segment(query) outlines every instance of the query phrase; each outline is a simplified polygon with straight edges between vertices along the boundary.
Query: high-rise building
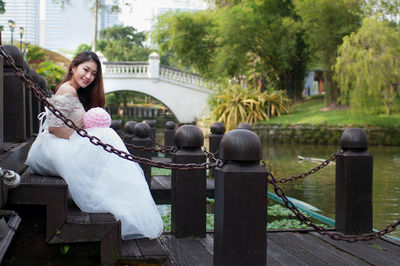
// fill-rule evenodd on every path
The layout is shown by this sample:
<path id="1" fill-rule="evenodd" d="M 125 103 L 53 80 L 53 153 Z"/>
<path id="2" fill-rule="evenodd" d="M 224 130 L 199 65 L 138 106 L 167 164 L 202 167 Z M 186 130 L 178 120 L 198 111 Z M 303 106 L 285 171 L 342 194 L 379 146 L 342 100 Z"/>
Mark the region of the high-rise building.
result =
<path id="1" fill-rule="evenodd" d="M 98 20 L 99 18 L 99 32 L 104 29 L 115 26 L 116 25 L 122 25 L 122 24 L 118 19 L 118 13 L 116 12 L 110 12 L 112 8 L 112 5 L 107 3 L 107 1 L 103 0 L 102 0 L 102 4 L 105 8 L 104 7 L 101 11 L 100 9 Z"/>
<path id="2" fill-rule="evenodd" d="M 3 26 L 2 37 L 2 43 L 10 43 L 11 39 L 11 30 L 7 21 L 11 20 L 15 22 L 15 27 L 13 31 L 13 39 L 14 45 L 18 45 L 21 38 L 19 30 L 21 26 L 25 29 L 22 38 L 23 42 L 35 44 L 39 44 L 39 4 L 40 0 L 3 0 L 5 4 L 5 8 L 6 10 L 4 14 L 0 15 L 0 26 Z"/>
<path id="3" fill-rule="evenodd" d="M 70 4 L 66 4 L 63 8 L 52 0 L 41 0 L 41 13 L 40 17 L 41 31 L 40 45 L 45 48 L 56 51 L 73 51 L 81 44 L 86 44 L 90 45 L 93 41 L 94 35 L 94 21 L 91 9 L 93 3 L 89 1 L 75 0 L 71 0 Z M 118 24 L 118 14 L 104 11 L 105 10 L 99 10 L 98 17 L 98 32 L 102 29 Z M 106 1 L 102 0 L 102 5 L 104 5 L 111 10 L 111 6 Z"/>
<path id="4" fill-rule="evenodd" d="M 76 0 L 72 0 L 70 4 L 65 4 L 63 8 L 52 0 L 41 0 L 40 23 L 40 44 L 43 48 L 59 52 L 60 50 L 67 51 L 73 51 L 81 44 L 91 44 L 93 37 L 93 18 L 90 11 L 90 7 L 86 1 Z"/>
<path id="5" fill-rule="evenodd" d="M 159 16 L 169 11 L 186 11 L 193 12 L 198 10 L 202 10 L 208 8 L 208 3 L 204 0 L 136 0 L 134 4 L 130 8 L 124 7 L 121 12 L 119 18 L 127 26 L 132 26 L 139 31 L 151 32 L 158 20 Z M 151 40 L 147 40 L 145 44 L 150 46 Z"/>

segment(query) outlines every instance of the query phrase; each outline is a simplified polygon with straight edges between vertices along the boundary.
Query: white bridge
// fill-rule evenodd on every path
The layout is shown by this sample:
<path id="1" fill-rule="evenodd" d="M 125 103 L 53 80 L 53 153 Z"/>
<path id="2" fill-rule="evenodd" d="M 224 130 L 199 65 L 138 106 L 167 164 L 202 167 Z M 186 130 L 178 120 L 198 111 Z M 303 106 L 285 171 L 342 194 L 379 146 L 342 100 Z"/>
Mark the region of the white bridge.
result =
<path id="1" fill-rule="evenodd" d="M 137 91 L 152 96 L 164 104 L 175 116 L 180 123 L 188 123 L 193 122 L 202 117 L 206 111 L 206 103 L 211 92 L 212 83 L 195 74 L 185 72 L 178 69 L 160 65 L 160 58 L 158 54 L 152 53 L 149 57 L 149 62 L 103 62 L 102 65 L 105 93 L 120 91 Z"/>

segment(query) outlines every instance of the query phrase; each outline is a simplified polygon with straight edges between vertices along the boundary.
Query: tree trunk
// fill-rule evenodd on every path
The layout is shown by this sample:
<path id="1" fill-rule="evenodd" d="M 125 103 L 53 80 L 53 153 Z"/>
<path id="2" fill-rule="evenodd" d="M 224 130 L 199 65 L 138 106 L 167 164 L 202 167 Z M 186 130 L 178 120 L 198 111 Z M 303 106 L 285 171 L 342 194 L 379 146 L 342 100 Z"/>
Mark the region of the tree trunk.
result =
<path id="1" fill-rule="evenodd" d="M 324 99 L 324 103 L 326 107 L 333 105 L 336 105 L 336 103 L 338 96 L 338 90 L 336 82 L 333 79 L 333 71 L 327 70 L 325 70 L 324 73 L 324 81 L 325 79 L 324 88 L 325 95 Z"/>
<path id="2" fill-rule="evenodd" d="M 97 49 L 97 38 L 98 20 L 98 16 L 99 0 L 95 0 L 94 9 L 93 8 L 94 24 L 94 36 L 92 49 L 95 53 Z"/>

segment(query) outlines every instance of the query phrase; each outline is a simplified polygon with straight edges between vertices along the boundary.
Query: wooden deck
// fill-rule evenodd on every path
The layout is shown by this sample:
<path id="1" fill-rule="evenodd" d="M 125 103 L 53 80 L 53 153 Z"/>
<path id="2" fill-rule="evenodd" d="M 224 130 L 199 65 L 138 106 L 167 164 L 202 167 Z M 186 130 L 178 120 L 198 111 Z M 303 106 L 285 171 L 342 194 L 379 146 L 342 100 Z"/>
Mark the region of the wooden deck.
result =
<path id="1" fill-rule="evenodd" d="M 350 243 L 333 240 L 328 237 L 322 236 L 315 232 L 267 232 L 267 265 L 400 265 L 400 244 L 386 238 L 364 242 Z M 130 261 L 153 263 L 157 263 L 163 265 L 213 265 L 213 234 L 209 232 L 205 238 L 185 238 L 177 239 L 170 234 L 163 234 L 159 239 L 151 240 L 146 239 L 123 241 L 121 250 L 121 254 L 125 259 L 120 260 L 116 265 L 121 265 Z"/>
<path id="2" fill-rule="evenodd" d="M 176 238 L 167 232 L 157 239 L 141 239 L 126 241 L 120 240 L 120 225 L 111 214 L 90 214 L 79 211 L 68 203 L 68 192 L 66 183 L 59 177 L 50 177 L 38 176 L 27 170 L 22 177 L 20 186 L 10 191 L 9 198 L 9 207 L 21 214 L 22 221 L 16 238 L 5 256 L 4 265 L 97 265 L 101 264 L 110 265 L 213 265 L 214 234 L 210 231 L 205 238 Z M 400 265 L 400 242 L 386 238 L 365 242 L 349 243 L 341 241 L 336 241 L 312 231 L 296 231 L 284 232 L 268 231 L 267 236 L 267 257 L 266 264 L 271 265 Z M 153 177 L 152 188 L 166 191 L 170 191 L 170 177 Z M 213 184 L 208 184 L 208 189 L 213 189 Z"/>

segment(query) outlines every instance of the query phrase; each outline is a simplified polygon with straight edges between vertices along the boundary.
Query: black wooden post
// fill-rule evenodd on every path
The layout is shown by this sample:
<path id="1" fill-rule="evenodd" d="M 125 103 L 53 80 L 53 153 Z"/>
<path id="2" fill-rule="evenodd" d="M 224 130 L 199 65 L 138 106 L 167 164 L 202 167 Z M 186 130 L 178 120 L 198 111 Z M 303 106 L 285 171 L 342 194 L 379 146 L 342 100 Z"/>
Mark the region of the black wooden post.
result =
<path id="1" fill-rule="evenodd" d="M 237 129 L 246 129 L 252 131 L 254 131 L 252 126 L 248 123 L 240 123 L 237 127 Z"/>
<path id="2" fill-rule="evenodd" d="M 33 93 L 29 90 L 26 90 L 25 93 L 25 106 L 26 114 L 25 112 L 26 120 L 26 136 L 28 137 L 32 137 L 33 133 L 33 121 L 32 102 L 32 97 L 35 97 L 31 94 Z M 24 61 L 24 65 L 23 69 L 25 74 L 32 77 L 31 74 L 31 70 L 27 61 Z"/>
<path id="3" fill-rule="evenodd" d="M 3 153 L 4 137 L 4 126 L 3 128 L 4 123 L 3 112 L 4 114 L 3 107 L 3 74 L 4 76 L 3 69 L 3 57 L 0 56 L 0 154 Z M 1 31 L 0 33 L 0 39 L 1 37 Z"/>
<path id="4" fill-rule="evenodd" d="M 336 230 L 348 234 L 360 234 L 372 232 L 372 198 L 373 176 L 373 157 L 368 151 L 368 138 L 366 134 L 362 129 L 356 128 L 351 128 L 344 131 L 340 139 L 340 145 L 343 150 L 343 154 L 339 155 L 336 161 Z"/>
<path id="5" fill-rule="evenodd" d="M 32 110 L 33 124 L 32 122 L 33 132 L 34 134 L 38 132 L 39 131 L 40 123 L 40 122 L 37 117 L 38 115 L 42 110 L 42 104 L 33 94 L 32 97 Z M 37 76 L 37 81 L 35 81 L 40 87 L 43 92 L 48 96 L 49 96 L 48 86 L 46 81 L 42 76 L 38 75 Z"/>
<path id="6" fill-rule="evenodd" d="M 198 170 L 172 170 L 171 179 L 171 230 L 175 237 L 205 237 L 206 233 L 206 169 Z M 176 130 L 174 137 L 174 142 L 178 149 L 172 159 L 176 163 L 186 164 L 187 163 L 202 163 L 206 162 L 206 157 L 204 153 L 201 149 L 204 143 L 203 135 L 201 131 L 198 127 L 191 125 L 183 125 Z"/>
<path id="7" fill-rule="evenodd" d="M 172 146 L 174 145 L 174 141 L 175 127 L 176 126 L 175 122 L 171 121 L 167 121 L 165 124 L 164 139 L 164 144 L 167 146 Z"/>
<path id="8" fill-rule="evenodd" d="M 150 126 L 151 130 L 151 136 L 155 141 L 156 139 L 156 120 L 145 120 L 146 123 Z"/>
<path id="9" fill-rule="evenodd" d="M 135 135 L 134 134 L 134 130 L 136 123 L 137 125 L 136 121 L 129 121 L 125 123 L 124 128 L 124 134 L 123 136 L 124 142 L 132 144 L 133 139 Z"/>
<path id="10" fill-rule="evenodd" d="M 132 141 L 132 144 L 136 146 L 150 147 L 154 147 L 153 142 L 150 137 L 151 131 L 150 126 L 146 123 L 141 122 L 143 123 L 137 123 L 134 128 L 134 134 L 135 136 Z M 151 166 L 149 165 L 144 164 L 140 164 L 144 172 L 145 177 L 149 187 L 151 187 Z M 142 151 L 135 149 L 130 150 L 130 152 L 134 155 L 144 158 L 151 159 L 152 152 L 148 151 Z"/>
<path id="11" fill-rule="evenodd" d="M 220 122 L 216 122 L 212 124 L 210 130 L 211 130 L 211 134 L 209 136 L 209 150 L 210 152 L 215 154 L 218 151 L 220 143 L 223 137 L 226 130 L 226 129 L 224 124 Z"/>
<path id="12" fill-rule="evenodd" d="M 25 93 L 25 88 L 22 81 L 16 76 L 13 69 L 7 65 L 4 65 L 4 69 L 3 84 L 4 88 L 3 93 L 3 98 L 4 140 L 6 142 L 21 142 L 26 140 L 26 116 Z M 24 61 L 21 52 L 17 47 L 9 45 L 4 45 L 3 47 L 6 53 L 14 59 L 16 66 L 22 68 L 24 65 Z"/>
<path id="13" fill-rule="evenodd" d="M 220 144 L 219 153 L 219 158 L 227 163 L 221 168 L 215 168 L 215 207 L 214 211 L 215 215 L 214 228 L 214 265 L 266 265 L 266 221 L 267 199 L 266 195 L 267 183 L 267 172 L 265 168 L 261 167 L 259 162 L 262 158 L 262 148 L 261 143 L 257 135 L 252 131 L 241 129 L 237 129 L 229 132 L 224 136 Z"/>
<path id="14" fill-rule="evenodd" d="M 118 135 L 121 135 L 121 127 L 122 121 L 120 120 L 112 120 L 111 123 L 110 127 L 115 130 Z"/>
<path id="15" fill-rule="evenodd" d="M 225 126 L 223 123 L 219 122 L 216 122 L 212 124 L 210 130 L 211 130 L 211 134 L 209 136 L 209 152 L 213 153 L 217 158 L 218 156 L 218 151 L 220 143 L 223 137 L 226 130 Z M 211 176 L 215 176 L 214 171 L 216 169 L 211 169 L 210 174 Z"/>

